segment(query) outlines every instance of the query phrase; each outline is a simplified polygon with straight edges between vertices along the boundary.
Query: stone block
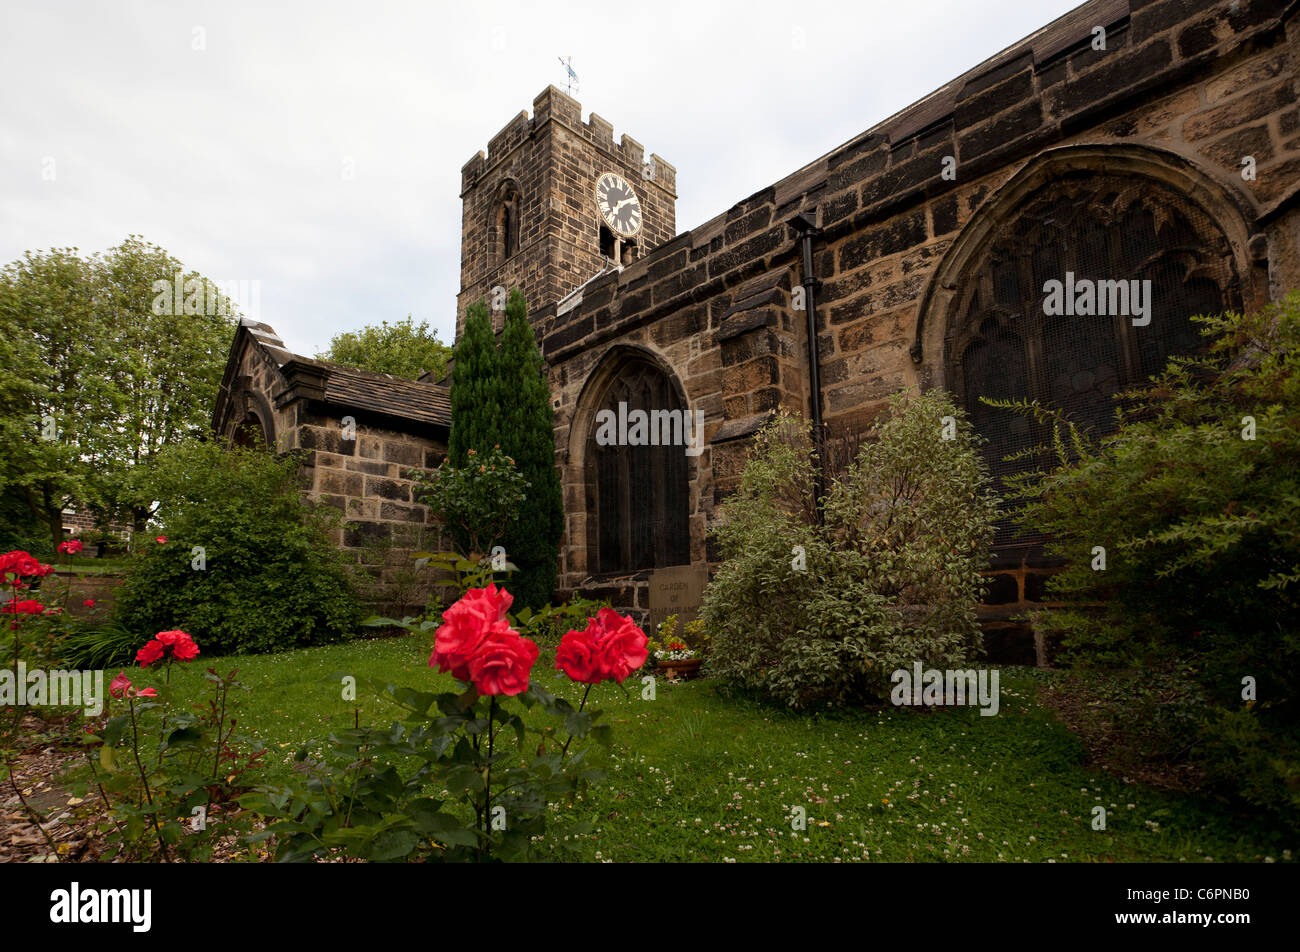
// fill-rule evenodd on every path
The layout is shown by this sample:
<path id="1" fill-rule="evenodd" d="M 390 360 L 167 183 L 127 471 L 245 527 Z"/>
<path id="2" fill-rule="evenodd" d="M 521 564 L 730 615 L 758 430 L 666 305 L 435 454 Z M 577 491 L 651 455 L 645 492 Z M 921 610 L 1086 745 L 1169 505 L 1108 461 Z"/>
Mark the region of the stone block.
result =
<path id="1" fill-rule="evenodd" d="M 423 457 L 422 448 L 417 444 L 411 442 L 393 441 L 383 441 L 383 461 L 408 466 L 417 466 L 421 464 Z"/>
<path id="2" fill-rule="evenodd" d="M 402 502 L 411 502 L 411 488 L 409 483 L 392 479 L 377 477 L 366 477 L 365 482 L 365 495 Z"/>
<path id="3" fill-rule="evenodd" d="M 364 496 L 364 483 L 362 474 L 335 470 L 317 470 L 317 487 L 320 492 L 334 494 L 350 496 Z"/>

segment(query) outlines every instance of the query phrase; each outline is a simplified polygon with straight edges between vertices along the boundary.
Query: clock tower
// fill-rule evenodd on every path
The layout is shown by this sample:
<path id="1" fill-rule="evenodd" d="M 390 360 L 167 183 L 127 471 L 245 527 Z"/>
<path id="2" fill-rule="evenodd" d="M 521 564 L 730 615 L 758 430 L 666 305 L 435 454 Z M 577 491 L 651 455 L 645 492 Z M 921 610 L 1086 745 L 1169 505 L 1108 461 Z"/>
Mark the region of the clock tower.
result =
<path id="1" fill-rule="evenodd" d="M 474 301 L 488 298 L 494 286 L 521 288 L 533 317 L 553 314 L 557 301 L 614 263 L 627 263 L 675 237 L 675 168 L 625 134 L 615 143 L 613 126 L 593 112 L 584 123 L 579 103 L 552 85 L 534 100 L 532 117 L 523 111 L 489 141 L 487 152 L 479 152 L 462 168 L 462 240 L 461 285 L 457 305 L 457 338 L 462 328 L 465 310 Z"/>

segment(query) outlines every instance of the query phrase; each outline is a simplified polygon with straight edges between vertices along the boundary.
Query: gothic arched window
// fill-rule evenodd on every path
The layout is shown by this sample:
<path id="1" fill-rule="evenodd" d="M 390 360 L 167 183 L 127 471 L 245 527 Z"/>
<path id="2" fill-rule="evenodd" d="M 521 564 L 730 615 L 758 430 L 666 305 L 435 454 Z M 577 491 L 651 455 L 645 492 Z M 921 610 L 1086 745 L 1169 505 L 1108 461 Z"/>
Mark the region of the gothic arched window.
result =
<path id="1" fill-rule="evenodd" d="M 992 474 L 1004 490 L 1006 477 L 1039 464 L 1033 459 L 1006 460 L 1006 456 L 1045 442 L 1050 432 L 1021 414 L 983 404 L 981 397 L 1035 400 L 1060 410 L 1095 437 L 1112 431 L 1115 424 L 1115 394 L 1138 386 L 1163 369 L 1169 356 L 1197 352 L 1202 341 L 1191 316 L 1242 307 L 1240 289 L 1227 236 L 1206 212 L 1178 192 L 1149 178 L 1088 172 L 1061 176 L 1027 197 L 1003 227 L 994 230 L 967 267 L 952 302 L 944 345 L 948 379 L 979 433 L 988 441 L 984 453 Z M 1042 542 L 1042 536 L 1015 531 L 1009 517 L 998 527 L 997 546 Z M 1051 282 L 1060 282 L 1060 296 L 1054 298 Z"/>
<path id="2" fill-rule="evenodd" d="M 519 251 L 520 245 L 520 222 L 521 194 L 517 185 L 512 181 L 506 181 L 498 190 L 493 209 L 492 229 L 494 244 L 494 265 L 500 265 Z"/>
<path id="3" fill-rule="evenodd" d="M 627 572 L 690 563 L 689 508 L 689 477 L 685 445 L 601 445 L 598 426 L 588 435 L 588 488 L 590 523 L 590 566 L 598 573 Z M 610 411 L 613 419 L 626 419 L 634 410 L 675 412 L 685 425 L 686 407 L 671 380 L 648 359 L 632 357 L 620 365 L 595 407 L 595 419 L 612 419 L 600 411 Z"/>

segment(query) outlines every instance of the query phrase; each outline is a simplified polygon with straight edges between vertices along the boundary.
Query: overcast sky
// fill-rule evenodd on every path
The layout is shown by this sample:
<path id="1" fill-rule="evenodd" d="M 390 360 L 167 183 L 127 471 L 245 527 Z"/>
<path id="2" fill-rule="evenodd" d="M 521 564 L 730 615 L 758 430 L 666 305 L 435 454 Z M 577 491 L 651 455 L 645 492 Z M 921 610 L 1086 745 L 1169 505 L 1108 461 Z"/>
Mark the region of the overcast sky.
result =
<path id="1" fill-rule="evenodd" d="M 549 83 L 565 88 L 560 56 L 572 56 L 584 118 L 596 112 L 677 167 L 679 232 L 698 225 L 890 115 L 1077 5 L 1073 0 L 885 0 L 716 3 L 705 0 L 608 3 L 532 2 L 383 3 L 366 0 L 291 3 L 5 0 L 0 43 L 0 263 L 20 257 L 25 250 L 75 246 L 88 255 L 139 233 L 212 279 L 258 282 L 258 312 L 299 353 L 315 354 L 339 332 L 412 314 L 451 340 L 459 281 L 460 167 Z"/>

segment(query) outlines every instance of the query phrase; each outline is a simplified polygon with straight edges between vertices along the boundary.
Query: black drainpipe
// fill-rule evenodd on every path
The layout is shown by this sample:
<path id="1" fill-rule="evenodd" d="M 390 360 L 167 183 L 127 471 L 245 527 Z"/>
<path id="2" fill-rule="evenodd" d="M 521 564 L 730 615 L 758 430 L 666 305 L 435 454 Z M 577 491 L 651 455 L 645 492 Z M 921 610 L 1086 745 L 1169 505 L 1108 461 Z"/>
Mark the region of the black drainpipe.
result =
<path id="1" fill-rule="evenodd" d="M 817 336 L 815 293 L 822 283 L 815 273 L 813 251 L 813 240 L 822 233 L 811 216 L 816 216 L 816 208 L 807 213 L 801 212 L 788 221 L 802 243 L 802 284 L 805 294 L 805 303 L 809 378 L 814 444 L 818 457 L 816 473 L 816 492 L 819 500 L 825 493 L 825 433 L 822 412 L 822 397 Z M 818 505 L 818 517 L 821 518 L 821 509 Z"/>

